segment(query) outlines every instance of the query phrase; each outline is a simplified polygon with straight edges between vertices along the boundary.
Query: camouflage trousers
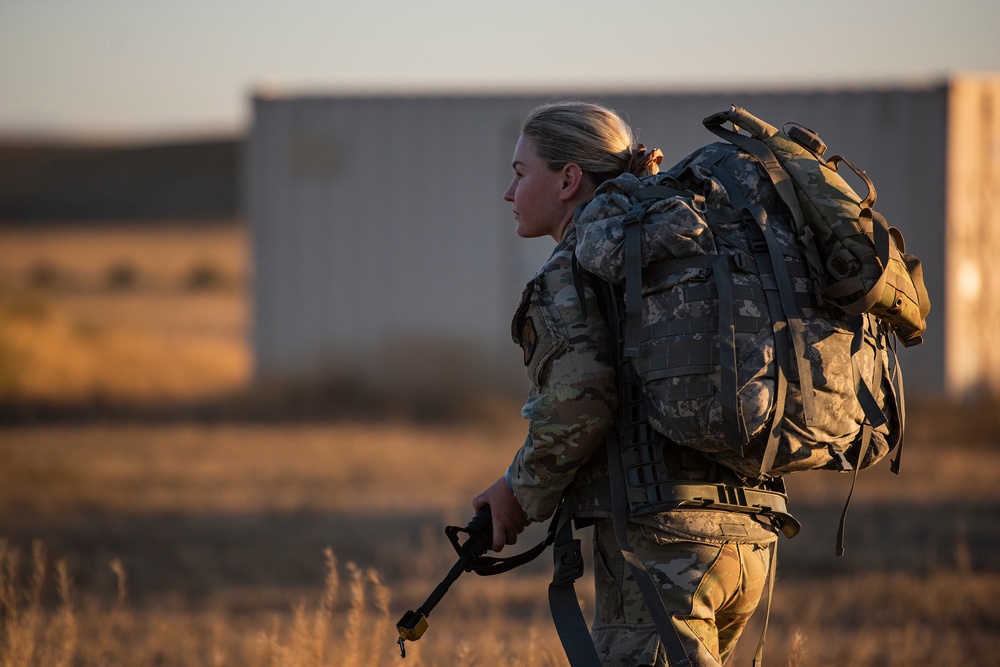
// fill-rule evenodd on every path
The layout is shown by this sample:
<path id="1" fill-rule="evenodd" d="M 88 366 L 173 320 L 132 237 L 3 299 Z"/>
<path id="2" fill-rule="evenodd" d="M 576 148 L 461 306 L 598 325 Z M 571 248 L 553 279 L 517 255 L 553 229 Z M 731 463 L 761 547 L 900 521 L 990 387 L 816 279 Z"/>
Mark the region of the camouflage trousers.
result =
<path id="1" fill-rule="evenodd" d="M 661 598 L 694 667 L 718 666 L 726 662 L 760 600 L 768 576 L 774 537 L 765 533 L 759 541 L 688 541 L 652 527 L 630 523 L 628 529 L 629 544 L 650 573 L 659 590 Z M 604 667 L 668 666 L 666 653 L 637 585 L 618 547 L 610 519 L 596 521 L 594 532 L 594 567 L 596 605 L 592 636 Z"/>

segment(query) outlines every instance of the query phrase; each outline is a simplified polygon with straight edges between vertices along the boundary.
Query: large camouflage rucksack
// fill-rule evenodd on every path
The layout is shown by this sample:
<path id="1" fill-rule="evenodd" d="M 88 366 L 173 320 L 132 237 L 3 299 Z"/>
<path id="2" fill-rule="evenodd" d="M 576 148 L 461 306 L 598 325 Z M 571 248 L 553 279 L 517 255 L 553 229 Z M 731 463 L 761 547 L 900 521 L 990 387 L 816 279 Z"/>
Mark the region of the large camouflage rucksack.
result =
<path id="1" fill-rule="evenodd" d="M 903 409 L 894 342 L 918 344 L 929 306 L 917 259 L 903 253 L 902 236 L 872 209 L 876 193 L 865 175 L 870 194 L 861 199 L 835 171 L 842 158 L 822 159 L 824 146 L 814 134 L 796 124 L 786 134 L 736 107 L 705 119 L 705 126 L 728 140 L 701 148 L 665 172 L 641 180 L 627 173 L 602 185 L 591 202 L 577 215 L 577 258 L 582 267 L 613 284 L 624 285 L 624 353 L 641 380 L 649 422 L 673 442 L 699 450 L 741 474 L 755 479 L 820 468 L 845 470 L 873 465 L 901 442 Z M 750 132 L 751 137 L 721 128 L 726 120 Z"/>

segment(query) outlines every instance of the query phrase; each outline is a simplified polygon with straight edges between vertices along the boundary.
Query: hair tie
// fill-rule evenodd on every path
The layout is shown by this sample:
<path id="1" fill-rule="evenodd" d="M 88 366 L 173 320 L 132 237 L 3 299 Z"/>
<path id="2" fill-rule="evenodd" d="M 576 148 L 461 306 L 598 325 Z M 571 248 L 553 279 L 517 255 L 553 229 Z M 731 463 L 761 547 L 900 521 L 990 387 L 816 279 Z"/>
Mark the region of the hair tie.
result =
<path id="1" fill-rule="evenodd" d="M 663 158 L 663 152 L 659 149 L 653 149 L 647 152 L 646 147 L 642 144 L 638 144 L 632 151 L 625 167 L 624 172 L 633 174 L 639 177 L 650 175 L 655 175 Z"/>

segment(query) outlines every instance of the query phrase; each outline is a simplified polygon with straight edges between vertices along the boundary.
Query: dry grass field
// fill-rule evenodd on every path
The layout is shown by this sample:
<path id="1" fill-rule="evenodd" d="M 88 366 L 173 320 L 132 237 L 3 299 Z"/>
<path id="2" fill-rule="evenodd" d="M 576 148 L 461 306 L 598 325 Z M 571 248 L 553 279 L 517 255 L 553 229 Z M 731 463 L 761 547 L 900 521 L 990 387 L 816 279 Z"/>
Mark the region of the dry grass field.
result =
<path id="1" fill-rule="evenodd" d="M 455 560 L 441 528 L 470 518 L 470 498 L 502 471 L 523 435 L 516 403 L 499 402 L 467 419 L 410 419 L 405 409 L 378 411 L 341 386 L 309 398 L 318 408 L 290 417 L 281 391 L 248 391 L 246 237 L 237 224 L 205 228 L 62 228 L 49 233 L 0 229 L 0 665 L 312 665 L 505 666 L 566 665 L 546 609 L 549 554 L 522 570 L 494 578 L 462 577 L 432 615 L 428 633 L 399 659 L 394 623 L 403 612 L 419 605 Z M 862 474 L 848 515 L 846 556 L 833 555 L 837 520 L 850 486 L 849 478 L 818 473 L 789 479 L 794 511 L 807 527 L 799 537 L 782 543 L 766 651 L 767 665 L 828 666 L 995 665 L 1000 648 L 1000 419 L 995 409 L 946 406 L 912 402 L 901 477 L 892 476 L 885 465 Z M 750 665 L 762 621 L 759 612 L 731 664 Z M 585 578 L 577 588 L 586 609 L 593 599 Z M 540 527 L 533 527 L 523 543 L 540 538 Z"/>
<path id="2" fill-rule="evenodd" d="M 0 227 L 0 400 L 54 405 L 139 404 L 203 399 L 243 385 L 249 374 L 245 291 L 247 264 L 245 231 L 236 223 L 203 227 L 158 226 L 127 233 L 115 226 L 74 227 L 70 226 Z"/>

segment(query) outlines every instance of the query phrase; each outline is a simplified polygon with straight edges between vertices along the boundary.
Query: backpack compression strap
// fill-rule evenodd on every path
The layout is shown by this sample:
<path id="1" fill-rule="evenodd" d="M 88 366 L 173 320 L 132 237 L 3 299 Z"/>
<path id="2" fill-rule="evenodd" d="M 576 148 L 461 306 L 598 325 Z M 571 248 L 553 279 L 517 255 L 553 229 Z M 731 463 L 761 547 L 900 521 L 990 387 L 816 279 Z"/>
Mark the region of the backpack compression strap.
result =
<path id="1" fill-rule="evenodd" d="M 793 354 L 797 364 L 801 398 L 807 423 L 814 419 L 815 413 L 811 367 L 805 355 L 806 349 L 805 330 L 795 299 L 784 258 L 777 241 L 767 224 L 766 213 L 760 205 L 749 205 L 740 186 L 730 172 L 721 165 L 716 164 L 711 171 L 725 188 L 733 206 L 746 220 L 745 228 L 750 241 L 761 282 L 764 289 L 772 322 L 776 351 L 776 390 L 775 410 L 761 467 L 761 475 L 770 472 L 777 454 L 780 437 L 780 424 L 784 414 L 787 386 L 789 355 Z"/>
<path id="2" fill-rule="evenodd" d="M 683 191 L 661 185 L 642 188 L 630 195 L 638 201 L 623 219 L 622 224 L 625 231 L 624 247 L 625 263 L 626 315 L 627 319 L 625 337 L 625 357 L 632 358 L 638 357 L 642 323 L 642 257 L 641 252 L 642 228 L 641 224 L 650 206 L 657 200 L 688 194 Z"/>
<path id="3" fill-rule="evenodd" d="M 808 249 L 813 233 L 807 222 L 790 176 L 767 145 L 757 139 L 722 127 L 723 123 L 730 119 L 727 113 L 719 113 L 704 119 L 703 124 L 708 130 L 754 157 L 766 171 L 778 194 L 788 207 L 792 214 L 796 232 Z M 826 275 L 826 271 L 817 251 L 813 250 L 805 252 L 805 258 L 811 272 L 818 276 Z"/>

